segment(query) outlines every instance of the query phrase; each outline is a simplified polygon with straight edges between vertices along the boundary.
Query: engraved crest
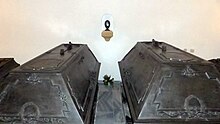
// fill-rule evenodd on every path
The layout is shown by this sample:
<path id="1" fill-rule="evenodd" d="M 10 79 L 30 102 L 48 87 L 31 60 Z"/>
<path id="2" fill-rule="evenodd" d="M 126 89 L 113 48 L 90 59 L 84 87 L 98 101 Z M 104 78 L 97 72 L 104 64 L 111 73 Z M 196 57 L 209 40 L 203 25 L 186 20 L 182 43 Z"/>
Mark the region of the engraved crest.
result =
<path id="1" fill-rule="evenodd" d="M 42 82 L 39 77 L 36 73 L 31 74 L 26 80 L 26 83 L 37 84 L 37 83 L 41 83 Z"/>
<path id="2" fill-rule="evenodd" d="M 204 114 L 205 110 L 205 105 L 202 100 L 201 100 L 197 97 L 193 95 L 189 95 L 185 100 L 184 104 L 184 108 L 186 111 L 188 116 L 188 120 L 190 118 L 201 118 L 204 116 L 201 116 L 203 112 Z"/>
<path id="3" fill-rule="evenodd" d="M 196 76 L 196 74 L 194 70 L 188 65 L 187 65 L 185 69 L 182 71 L 182 75 L 190 77 Z"/>
<path id="4" fill-rule="evenodd" d="M 24 104 L 21 108 L 20 114 L 21 118 L 23 124 L 36 124 L 37 120 L 38 121 L 40 114 L 40 112 L 38 106 L 32 102 L 28 102 Z"/>

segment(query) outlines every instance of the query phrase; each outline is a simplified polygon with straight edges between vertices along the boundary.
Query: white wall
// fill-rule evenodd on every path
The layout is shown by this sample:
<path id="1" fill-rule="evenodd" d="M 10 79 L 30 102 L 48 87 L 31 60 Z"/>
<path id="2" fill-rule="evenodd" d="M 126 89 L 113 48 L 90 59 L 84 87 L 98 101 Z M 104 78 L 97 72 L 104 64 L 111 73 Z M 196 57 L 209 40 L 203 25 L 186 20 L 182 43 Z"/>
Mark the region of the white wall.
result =
<path id="1" fill-rule="evenodd" d="M 87 43 L 98 59 L 103 64 L 101 65 L 100 80 L 104 74 L 110 74 L 118 80 L 120 80 L 120 76 L 117 62 L 135 45 L 138 40 L 150 40 L 154 38 L 157 40 L 163 40 L 180 48 L 195 49 L 195 54 L 206 59 L 215 58 L 220 56 L 220 40 L 220 0 L 129 0 L 131 1 L 125 0 L 0 0 L 0 57 L 15 57 L 16 61 L 21 64 L 62 43 L 70 40 L 74 43 Z M 104 41 L 100 34 L 102 30 L 102 23 L 101 25 L 102 16 L 107 13 L 111 14 L 113 16 L 114 24 L 114 36 L 109 43 Z"/>

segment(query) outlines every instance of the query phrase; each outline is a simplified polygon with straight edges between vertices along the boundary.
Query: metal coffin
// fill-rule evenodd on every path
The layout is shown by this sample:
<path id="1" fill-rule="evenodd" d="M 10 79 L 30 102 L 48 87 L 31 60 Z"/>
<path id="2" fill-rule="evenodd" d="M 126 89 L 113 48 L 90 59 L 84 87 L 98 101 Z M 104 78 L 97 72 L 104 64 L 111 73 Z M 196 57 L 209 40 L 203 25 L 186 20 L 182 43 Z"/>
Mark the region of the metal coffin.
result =
<path id="1" fill-rule="evenodd" d="M 220 122 L 220 75 L 215 66 L 209 62 L 172 46 L 163 42 L 158 42 L 153 40 L 152 42 L 138 42 L 119 63 L 120 71 L 124 88 L 133 122 L 134 123 L 173 123 L 182 122 L 180 123 L 189 122 L 193 123 L 208 122 Z"/>
<path id="2" fill-rule="evenodd" d="M 0 80 L 6 76 L 9 72 L 10 71 L 15 68 L 19 66 L 19 64 L 15 62 L 13 58 L 0 58 Z"/>
<path id="3" fill-rule="evenodd" d="M 97 83 L 100 64 L 90 50 L 87 45 L 81 44 L 68 44 L 63 44 L 53 49 L 48 51 L 32 60 L 26 63 L 12 71 L 8 77 L 4 81 L 4 87 L 0 92 L 0 124 L 16 123 L 20 123 L 43 124 L 47 123 L 58 124 L 90 124 L 92 119 L 93 111 L 93 104 L 95 97 L 97 93 Z"/>

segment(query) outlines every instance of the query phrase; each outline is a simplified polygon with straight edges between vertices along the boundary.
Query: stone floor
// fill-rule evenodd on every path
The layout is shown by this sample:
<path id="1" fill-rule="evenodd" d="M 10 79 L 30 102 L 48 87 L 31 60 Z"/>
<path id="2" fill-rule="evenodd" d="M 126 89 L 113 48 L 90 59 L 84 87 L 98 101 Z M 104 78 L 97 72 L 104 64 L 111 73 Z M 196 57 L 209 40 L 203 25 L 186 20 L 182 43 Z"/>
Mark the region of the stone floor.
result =
<path id="1" fill-rule="evenodd" d="M 97 124 L 124 124 L 126 123 L 125 116 L 126 112 L 124 108 L 124 106 L 122 102 L 122 90 L 121 83 L 118 81 L 114 82 L 114 84 L 112 85 L 104 85 L 100 80 L 99 85 L 99 87 L 97 99 L 96 113 L 94 123 Z"/>

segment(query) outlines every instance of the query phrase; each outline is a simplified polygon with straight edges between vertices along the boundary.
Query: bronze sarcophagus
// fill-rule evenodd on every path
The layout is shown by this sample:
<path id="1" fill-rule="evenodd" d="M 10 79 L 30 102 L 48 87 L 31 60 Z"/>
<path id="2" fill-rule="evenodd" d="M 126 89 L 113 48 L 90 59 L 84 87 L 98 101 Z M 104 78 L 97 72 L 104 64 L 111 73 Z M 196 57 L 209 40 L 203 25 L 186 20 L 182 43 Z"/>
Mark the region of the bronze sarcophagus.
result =
<path id="1" fill-rule="evenodd" d="M 0 80 L 6 76 L 9 72 L 10 71 L 15 68 L 19 66 L 19 64 L 15 62 L 13 58 L 0 58 Z"/>
<path id="2" fill-rule="evenodd" d="M 158 42 L 154 40 L 151 42 L 138 42 L 119 63 L 120 71 L 124 88 L 128 103 L 133 123 L 181 123 L 189 122 L 191 123 L 210 122 L 220 122 L 220 74 L 212 63 L 195 56 L 170 45 L 163 42 Z"/>
<path id="3" fill-rule="evenodd" d="M 48 51 L 32 60 L 13 70 L 2 83 L 4 84 L 0 92 L 0 123 L 4 124 L 26 123 L 35 124 L 90 124 L 94 109 L 93 105 L 95 97 L 97 93 L 97 83 L 100 65 L 100 64 L 90 50 L 87 45 L 81 44 L 63 44 L 53 49 Z"/>

